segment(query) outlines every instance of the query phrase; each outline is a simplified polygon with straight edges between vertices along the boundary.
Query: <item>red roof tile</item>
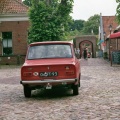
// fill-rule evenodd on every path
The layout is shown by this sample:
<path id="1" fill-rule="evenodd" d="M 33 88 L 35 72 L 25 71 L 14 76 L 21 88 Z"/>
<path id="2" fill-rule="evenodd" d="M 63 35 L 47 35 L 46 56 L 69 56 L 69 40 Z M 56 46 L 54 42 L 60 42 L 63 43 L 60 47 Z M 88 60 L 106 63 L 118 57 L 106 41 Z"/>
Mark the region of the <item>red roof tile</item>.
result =
<path id="1" fill-rule="evenodd" d="M 20 2 L 20 0 L 0 0 L 0 14 L 9 14 L 22 13 L 26 13 L 28 10 L 28 6 L 27 6 Z"/>

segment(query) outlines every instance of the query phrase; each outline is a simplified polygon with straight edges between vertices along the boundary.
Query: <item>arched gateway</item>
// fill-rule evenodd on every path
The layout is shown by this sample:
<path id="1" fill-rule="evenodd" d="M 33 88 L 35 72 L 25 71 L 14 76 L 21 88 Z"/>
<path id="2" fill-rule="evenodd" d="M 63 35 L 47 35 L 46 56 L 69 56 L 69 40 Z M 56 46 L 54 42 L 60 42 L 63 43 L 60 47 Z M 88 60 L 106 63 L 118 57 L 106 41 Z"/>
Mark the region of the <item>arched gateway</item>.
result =
<path id="1" fill-rule="evenodd" d="M 97 40 L 96 36 L 92 35 L 86 35 L 82 36 L 74 38 L 74 45 L 77 50 L 79 47 L 80 51 L 80 55 L 81 57 L 84 49 L 85 48 L 87 47 L 89 53 L 90 52 L 91 53 L 91 57 L 94 58 L 96 57 L 96 46 Z"/>

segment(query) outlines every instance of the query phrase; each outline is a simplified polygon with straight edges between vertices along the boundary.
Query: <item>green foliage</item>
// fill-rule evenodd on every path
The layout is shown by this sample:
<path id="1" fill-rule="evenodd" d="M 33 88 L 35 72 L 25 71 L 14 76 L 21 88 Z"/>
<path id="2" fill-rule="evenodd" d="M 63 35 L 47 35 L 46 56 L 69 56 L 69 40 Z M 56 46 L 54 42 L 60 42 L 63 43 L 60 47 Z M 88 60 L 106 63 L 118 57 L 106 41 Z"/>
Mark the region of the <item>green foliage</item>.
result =
<path id="1" fill-rule="evenodd" d="M 29 37 L 29 42 L 40 41 L 44 41 L 65 40 L 70 40 L 76 36 L 82 35 L 91 34 L 92 29 L 95 35 L 99 34 L 98 33 L 99 21 L 99 15 L 95 15 L 90 17 L 87 21 L 81 20 L 72 20 L 71 16 L 69 15 L 72 11 L 72 7 L 73 0 L 25 0 L 22 2 L 28 6 L 30 6 L 29 15 L 31 25 L 29 29 L 29 34 L 28 39 Z"/>
<path id="2" fill-rule="evenodd" d="M 120 0 L 116 0 L 116 1 L 118 4 L 117 8 L 116 9 L 116 15 L 118 23 L 120 23 Z"/>
<path id="3" fill-rule="evenodd" d="M 76 30 L 80 31 L 81 30 L 82 30 L 84 26 L 84 22 L 86 21 L 83 20 L 74 20 L 70 23 L 69 24 L 69 29 L 73 31 Z"/>
<path id="4" fill-rule="evenodd" d="M 32 7 L 32 0 L 25 0 L 22 2 L 26 5 L 30 7 L 31 5 Z"/>
<path id="5" fill-rule="evenodd" d="M 116 0 L 117 3 L 120 3 L 120 0 Z"/>
<path id="6" fill-rule="evenodd" d="M 65 33 L 66 28 L 67 30 L 68 23 L 71 19 L 69 15 L 72 9 L 72 0 L 70 3 L 70 0 L 62 0 L 59 4 L 58 0 L 47 1 L 46 3 L 46 0 L 38 0 L 34 1 L 34 0 L 32 1 L 32 5 L 29 11 L 30 25 L 31 23 L 29 30 L 29 36 L 28 36 L 30 44 L 31 42 L 48 41 L 53 41 L 60 40 L 64 39 Z"/>
<path id="7" fill-rule="evenodd" d="M 108 53 L 106 52 L 103 53 L 103 58 L 106 59 L 108 59 Z"/>
<path id="8" fill-rule="evenodd" d="M 78 36 L 83 35 L 91 35 L 92 33 L 91 32 L 92 29 L 94 33 L 93 32 L 94 35 L 98 35 L 99 24 L 100 20 L 99 22 L 100 16 L 98 15 L 93 15 L 95 16 L 91 16 L 87 21 L 81 20 L 72 20 L 71 24 L 70 22 L 69 24 L 69 28 L 70 28 L 67 34 L 66 33 L 67 39 L 71 40 L 72 39 L 73 39 Z"/>
<path id="9" fill-rule="evenodd" d="M 93 15 L 95 16 L 91 16 L 85 23 L 84 21 L 84 26 L 82 32 L 84 34 L 92 34 L 92 30 L 93 32 L 93 34 L 97 35 L 98 33 L 100 17 L 99 15 Z"/>
<path id="10" fill-rule="evenodd" d="M 65 32 L 66 39 L 67 41 L 71 40 L 77 36 L 80 36 L 81 33 L 77 30 L 75 30 L 73 31 Z"/>

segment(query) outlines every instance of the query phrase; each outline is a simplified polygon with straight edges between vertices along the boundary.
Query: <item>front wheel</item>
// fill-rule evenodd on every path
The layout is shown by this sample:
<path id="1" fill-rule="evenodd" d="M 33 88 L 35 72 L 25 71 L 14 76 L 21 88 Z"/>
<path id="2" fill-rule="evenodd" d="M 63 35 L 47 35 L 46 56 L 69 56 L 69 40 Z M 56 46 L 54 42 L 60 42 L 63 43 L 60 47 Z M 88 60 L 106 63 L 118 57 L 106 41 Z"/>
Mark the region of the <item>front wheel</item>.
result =
<path id="1" fill-rule="evenodd" d="M 78 95 L 79 93 L 79 89 L 78 85 L 74 85 L 73 88 L 73 95 Z"/>
<path id="2" fill-rule="evenodd" d="M 31 91 L 30 87 L 26 86 L 24 86 L 24 96 L 28 98 L 32 97 L 31 96 Z"/>

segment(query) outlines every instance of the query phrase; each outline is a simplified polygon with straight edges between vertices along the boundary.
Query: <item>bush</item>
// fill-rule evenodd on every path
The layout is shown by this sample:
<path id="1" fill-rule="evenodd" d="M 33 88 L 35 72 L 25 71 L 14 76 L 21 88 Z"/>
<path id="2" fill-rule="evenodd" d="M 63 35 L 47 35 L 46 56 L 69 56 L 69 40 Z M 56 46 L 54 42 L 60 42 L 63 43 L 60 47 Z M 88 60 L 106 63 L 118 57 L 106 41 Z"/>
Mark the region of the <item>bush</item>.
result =
<path id="1" fill-rule="evenodd" d="M 103 54 L 103 58 L 106 59 L 108 59 L 108 55 L 107 52 L 104 52 Z"/>

